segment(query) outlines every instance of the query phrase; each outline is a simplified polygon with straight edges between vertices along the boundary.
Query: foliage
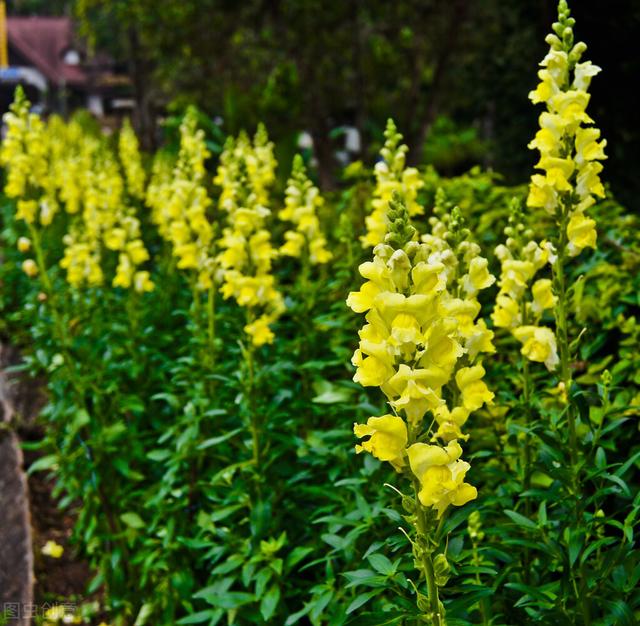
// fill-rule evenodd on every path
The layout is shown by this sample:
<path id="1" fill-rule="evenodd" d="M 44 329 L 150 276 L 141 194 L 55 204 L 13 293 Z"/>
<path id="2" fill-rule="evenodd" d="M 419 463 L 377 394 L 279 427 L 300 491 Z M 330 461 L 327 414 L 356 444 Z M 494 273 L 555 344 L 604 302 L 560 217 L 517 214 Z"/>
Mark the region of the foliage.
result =
<path id="1" fill-rule="evenodd" d="M 6 178 L 2 214 L 2 333 L 25 349 L 24 371 L 47 379 L 49 400 L 41 418 L 46 430 L 41 457 L 30 469 L 54 474 L 62 504 L 76 513 L 75 542 L 96 573 L 88 589 L 104 587 L 111 624 L 267 624 L 357 625 L 408 624 L 635 624 L 640 618 L 640 564 L 636 541 L 639 508 L 638 367 L 640 244 L 637 221 L 608 194 L 587 210 L 599 234 L 595 251 L 568 232 L 579 195 L 570 191 L 545 214 L 525 186 L 507 187 L 497 174 L 476 168 L 458 177 L 441 177 L 433 167 L 406 168 L 400 134 L 390 123 L 380 165 L 373 170 L 358 161 L 344 170 L 341 190 L 324 194 L 312 181 L 301 158 L 279 164 L 265 130 L 222 139 L 218 127 L 192 109 L 179 121 L 174 144 L 153 156 L 141 154 L 129 128 L 110 138 L 77 120 L 39 119 L 18 93 L 0 155 Z M 393 357 L 380 377 L 363 360 L 383 353 L 363 330 L 360 353 L 349 365 L 361 324 L 344 303 L 381 313 L 394 298 L 420 296 L 418 274 L 435 268 L 446 285 L 433 321 L 454 320 L 446 339 L 459 347 L 440 386 L 425 377 L 426 391 L 396 377 L 428 353 L 427 325 L 394 317 L 383 340 Z M 553 330 L 562 367 L 557 371 L 552 349 L 542 355 L 517 330 L 535 325 Z M 383 437 L 380 418 L 397 434 L 402 417 L 386 413 L 381 394 L 350 381 L 354 374 L 361 384 L 375 383 L 411 424 L 411 438 Z M 468 484 L 448 503 L 435 487 L 451 464 L 464 464 Z M 362 248 L 373 213 L 391 199 L 392 211 L 381 215 L 386 245 Z M 518 299 L 520 316 L 513 328 L 494 305 L 498 296 Z M 546 184 L 578 187 L 573 170 L 563 179 L 545 162 Z M 423 453 L 455 456 L 428 469 L 406 445 Z M 474 361 L 472 337 L 479 333 L 488 341 L 482 366 Z M 357 267 L 373 255 L 379 260 L 360 266 L 364 276 L 377 266 L 381 273 L 362 289 Z M 403 282 L 404 255 L 420 270 Z M 465 425 L 464 462 L 458 460 L 456 439 Z M 278 185 L 277 166 L 292 173 L 284 190 Z M 363 451 L 374 453 L 355 456 L 354 421 Z M 426 396 L 436 403 L 416 412 Z M 447 448 L 430 441 L 438 432 Z M 562 259 L 562 290 L 557 259 Z"/>

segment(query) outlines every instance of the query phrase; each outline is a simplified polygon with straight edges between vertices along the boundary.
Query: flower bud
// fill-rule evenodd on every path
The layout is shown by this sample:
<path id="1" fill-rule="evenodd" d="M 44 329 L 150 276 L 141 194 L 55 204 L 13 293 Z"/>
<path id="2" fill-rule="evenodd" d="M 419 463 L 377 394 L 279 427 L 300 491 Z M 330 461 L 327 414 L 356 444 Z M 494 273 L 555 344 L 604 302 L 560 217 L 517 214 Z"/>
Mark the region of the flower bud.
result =
<path id="1" fill-rule="evenodd" d="M 31 248 L 31 240 L 26 237 L 20 237 L 17 243 L 17 247 L 20 252 L 24 253 L 28 252 Z"/>

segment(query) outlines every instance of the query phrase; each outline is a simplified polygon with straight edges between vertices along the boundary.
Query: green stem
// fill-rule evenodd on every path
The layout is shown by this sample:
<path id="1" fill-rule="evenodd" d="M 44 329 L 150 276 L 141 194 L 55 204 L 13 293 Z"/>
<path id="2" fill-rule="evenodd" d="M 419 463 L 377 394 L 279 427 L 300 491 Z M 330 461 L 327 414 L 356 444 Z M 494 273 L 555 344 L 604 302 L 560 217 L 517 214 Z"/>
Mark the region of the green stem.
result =
<path id="1" fill-rule="evenodd" d="M 568 302 L 565 271 L 567 241 L 567 228 L 569 216 L 568 202 L 562 202 L 561 208 L 562 212 L 560 222 L 560 238 L 558 244 L 558 257 L 553 265 L 553 272 L 557 290 L 558 301 L 554 309 L 556 322 L 556 327 L 560 357 L 560 377 L 564 387 L 564 392 L 567 396 L 567 418 L 569 434 L 570 454 L 573 476 L 578 459 L 577 448 L 578 448 L 574 408 L 570 400 L 570 391 L 572 383 L 571 362 L 568 332 Z M 576 485 L 574 480 L 574 490 Z"/>
<path id="2" fill-rule="evenodd" d="M 260 466 L 262 457 L 260 443 L 260 423 L 256 408 L 255 397 L 256 392 L 255 385 L 255 360 L 254 347 L 250 337 L 248 337 L 247 347 L 243 347 L 243 354 L 245 359 L 246 371 L 246 375 L 244 383 L 244 391 L 247 404 L 248 418 L 248 425 L 251 433 L 252 441 L 252 464 L 254 468 L 254 473 L 256 488 L 256 494 L 259 500 L 261 496 L 261 491 Z M 253 323 L 254 318 L 253 313 L 249 308 L 247 311 L 247 324 Z"/>
<path id="3" fill-rule="evenodd" d="M 215 286 L 211 286 L 208 291 L 207 308 L 207 325 L 208 347 L 208 356 L 210 361 L 211 369 L 213 369 L 216 360 L 215 355 L 215 290 Z"/>
<path id="4" fill-rule="evenodd" d="M 532 382 L 530 368 L 528 358 L 524 356 L 521 357 L 522 367 L 522 397 L 526 422 L 523 451 L 524 455 L 523 466 L 523 491 L 527 493 L 531 486 L 531 439 L 529 431 L 532 421 L 532 411 L 531 400 Z M 524 555 L 524 580 L 525 584 L 529 584 L 530 578 L 530 555 L 529 548 L 525 546 Z M 523 296 L 520 303 L 521 311 L 521 324 L 524 326 L 529 323 L 525 300 Z M 524 497 L 525 513 L 526 518 L 530 518 L 531 514 L 531 502 L 528 495 Z"/>
<path id="5" fill-rule="evenodd" d="M 560 358 L 560 376 L 567 399 L 566 406 L 567 423 L 569 432 L 569 444 L 571 487 L 574 504 L 574 514 L 575 524 L 578 524 L 580 519 L 578 451 L 578 442 L 576 426 L 576 415 L 571 396 L 572 379 L 570 346 L 568 332 L 568 311 L 569 307 L 565 269 L 568 241 L 567 229 L 571 207 L 570 197 L 565 197 L 560 205 L 560 215 L 559 224 L 560 232 L 557 250 L 558 257 L 553 265 L 553 274 L 557 290 L 558 302 L 554 309 L 556 322 L 556 328 Z M 576 600 L 582 609 L 582 623 L 586 626 L 591 624 L 590 608 L 583 568 L 579 568 L 575 576 L 581 582 L 576 592 Z"/>
<path id="6" fill-rule="evenodd" d="M 431 543 L 427 527 L 424 508 L 420 503 L 419 498 L 420 485 L 417 479 L 413 478 L 413 482 L 416 505 L 418 544 L 421 548 L 421 566 L 426 582 L 432 626 L 446 626 L 440 614 L 438 587 L 436 583 L 431 548 Z"/>

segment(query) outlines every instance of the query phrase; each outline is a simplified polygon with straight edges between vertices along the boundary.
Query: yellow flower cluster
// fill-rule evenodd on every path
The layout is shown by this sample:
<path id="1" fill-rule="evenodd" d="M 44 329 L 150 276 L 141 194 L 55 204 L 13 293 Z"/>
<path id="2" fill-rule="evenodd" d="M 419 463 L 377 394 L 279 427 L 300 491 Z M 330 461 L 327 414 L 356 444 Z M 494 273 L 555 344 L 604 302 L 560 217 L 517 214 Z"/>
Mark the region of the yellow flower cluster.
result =
<path id="1" fill-rule="evenodd" d="M 244 132 L 237 139 L 231 138 L 226 142 L 214 182 L 222 188 L 219 201 L 220 208 L 228 214 L 228 226 L 224 229 L 220 243 L 221 252 L 218 258 L 223 282 L 221 290 L 225 299 L 232 297 L 247 310 L 247 323 L 244 328 L 255 346 L 271 343 L 275 337 L 270 326 L 284 311 L 284 303 L 272 273 L 272 262 L 277 254 L 271 243 L 271 233 L 264 227 L 271 212 L 268 207 L 269 199 L 269 190 L 275 179 L 276 162 L 273 153 L 273 144 L 269 141 L 264 128 L 260 126 L 252 143 Z"/>
<path id="2" fill-rule="evenodd" d="M 53 115 L 46 124 L 36 115 L 29 112 L 29 103 L 19 89 L 10 112 L 6 117 L 7 135 L 0 152 L 0 159 L 7 169 L 7 196 L 18 199 L 16 217 L 27 222 L 33 236 L 37 236 L 37 228 L 50 226 L 62 205 L 71 221 L 63 238 L 65 249 L 60 264 L 66 271 L 67 280 L 73 287 L 101 285 L 104 281 L 102 255 L 104 247 L 118 252 L 119 259 L 113 286 L 133 287 L 138 291 L 148 291 L 153 288 L 149 273 L 138 269 L 149 257 L 140 235 L 140 224 L 133 210 L 125 204 L 124 183 L 117 161 L 105 142 L 87 132 L 76 119 L 68 123 Z M 39 270 L 33 259 L 25 259 L 22 269 L 30 276 L 35 276 Z M 18 244 L 21 251 L 28 252 L 32 242 L 24 237 Z M 130 152 L 127 158 L 134 158 Z"/>
<path id="3" fill-rule="evenodd" d="M 143 200 L 145 196 L 145 187 L 146 177 L 140 152 L 138 139 L 128 119 L 126 119 L 119 134 L 118 141 L 118 151 L 121 164 L 125 175 L 127 190 L 130 196 L 138 200 Z"/>
<path id="4" fill-rule="evenodd" d="M 67 270 L 67 280 L 74 288 L 86 284 L 95 286 L 103 283 L 102 257 L 105 248 L 118 253 L 118 261 L 112 286 L 127 289 L 132 288 L 138 292 L 151 291 L 154 287 L 148 271 L 138 268 L 150 257 L 142 240 L 140 223 L 133 209 L 125 203 L 125 183 L 114 155 L 103 144 L 94 149 L 91 159 L 81 158 L 80 162 L 84 164 L 82 180 L 75 184 L 79 192 L 81 211 L 63 239 L 66 247 L 60 265 Z"/>
<path id="5" fill-rule="evenodd" d="M 383 243 L 375 246 L 373 260 L 360 265 L 360 273 L 367 280 L 358 292 L 350 293 L 346 303 L 357 313 L 366 313 L 366 323 L 359 333 L 360 342 L 352 361 L 357 368 L 354 380 L 364 386 L 380 386 L 394 412 L 354 426 L 356 436 L 370 438 L 355 448 L 358 452 L 366 450 L 380 460 L 389 461 L 397 471 L 406 471 L 407 465 L 420 483 L 419 499 L 423 506 L 435 508 L 439 517 L 450 504 L 459 506 L 476 497 L 476 489 L 463 481 L 470 465 L 460 459 L 462 451 L 457 439 L 466 439 L 461 430 L 471 412 L 492 401 L 494 395 L 482 380 L 486 371 L 478 360 L 479 354 L 494 351 L 491 332 L 482 320 L 476 321 L 480 308 L 476 295 L 495 281 L 476 245 L 468 242 L 449 242 L 451 233 L 461 229 L 456 214 L 447 222 L 436 220 L 431 234 L 418 241 L 406 208 L 397 195 L 389 212 L 390 230 Z M 446 446 L 425 443 L 423 439 L 446 442 Z M 437 432 L 432 432 L 430 422 L 438 424 Z"/>
<path id="6" fill-rule="evenodd" d="M 204 131 L 198 128 L 197 112 L 193 109 L 189 109 L 180 127 L 180 148 L 177 162 L 171 171 L 165 157 L 161 154 L 154 163 L 153 176 L 147 192 L 147 204 L 152 208 L 152 219 L 157 225 L 161 236 L 170 243 L 179 269 L 191 270 L 195 273 L 196 287 L 202 290 L 213 289 L 215 270 L 215 256 L 213 248 L 214 231 L 207 212 L 212 203 L 205 185 L 205 161 L 210 156 L 205 143 Z"/>
<path id="7" fill-rule="evenodd" d="M 384 134 L 386 141 L 380 153 L 382 159 L 375 166 L 374 170 L 376 182 L 372 203 L 372 213 L 365 218 L 366 234 L 361 238 L 362 246 L 367 247 L 372 247 L 384 241 L 388 226 L 387 210 L 394 193 L 398 193 L 405 203 L 410 216 L 422 215 L 424 211 L 423 207 L 416 201 L 419 190 L 424 184 L 417 169 L 412 167 L 405 167 L 406 155 L 408 148 L 405 144 L 401 144 L 403 137 L 398 131 L 393 120 L 389 119 Z"/>
<path id="8" fill-rule="evenodd" d="M 324 203 L 318 189 L 309 179 L 301 155 L 296 155 L 293 162 L 292 173 L 287 185 L 285 197 L 285 208 L 279 212 L 279 218 L 293 223 L 296 228 L 285 232 L 285 243 L 280 250 L 280 254 L 300 258 L 304 251 L 312 265 L 323 264 L 331 260 L 332 255 L 327 249 L 327 243 L 320 227 L 317 211 Z"/>
<path id="9" fill-rule="evenodd" d="M 504 230 L 507 236 L 506 244 L 500 244 L 496 249 L 496 255 L 501 263 L 500 287 L 492 317 L 495 327 L 508 329 L 518 341 L 522 343 L 521 353 L 531 361 L 544 363 L 549 371 L 554 371 L 559 362 L 556 338 L 551 328 L 539 324 L 545 310 L 552 310 L 556 303 L 557 299 L 552 290 L 552 281 L 547 278 L 540 278 L 534 281 L 536 274 L 548 265 L 552 265 L 556 259 L 553 246 L 545 240 L 539 244 L 532 240 L 525 242 L 532 233 L 526 230 L 521 220 L 521 214 L 514 203 L 509 226 Z"/>
<path id="10" fill-rule="evenodd" d="M 0 151 L 0 163 L 6 170 L 6 182 L 4 190 L 6 195 L 17 200 L 17 218 L 23 220 L 28 224 L 39 223 L 44 226 L 50 225 L 59 207 L 56 197 L 56 183 L 55 174 L 50 167 L 49 150 L 52 143 L 48 134 L 46 126 L 38 115 L 30 112 L 30 103 L 26 98 L 22 89 L 18 86 L 14 102 L 10 107 L 10 111 L 3 116 L 6 130 Z"/>
<path id="11" fill-rule="evenodd" d="M 588 90 L 591 79 L 602 70 L 589 61 L 579 62 L 587 47 L 581 41 L 574 45 L 573 24 L 566 2 L 562 0 L 559 5 L 559 21 L 552 25 L 555 33 L 547 36 L 546 40 L 551 49 L 541 63 L 542 69 L 538 73 L 541 83 L 528 95 L 533 103 L 545 103 L 547 108 L 539 117 L 540 129 L 528 147 L 539 151 L 540 159 L 536 167 L 545 173 L 532 175 L 527 205 L 533 208 L 542 208 L 557 218 L 570 255 L 575 256 L 585 248 L 596 246 L 595 221 L 585 213 L 595 202 L 595 197 L 604 197 L 605 191 L 599 177 L 603 167 L 600 161 L 606 158 L 604 151 L 606 140 L 600 140 L 600 130 L 588 125 L 593 123 L 586 110 L 590 97 Z"/>

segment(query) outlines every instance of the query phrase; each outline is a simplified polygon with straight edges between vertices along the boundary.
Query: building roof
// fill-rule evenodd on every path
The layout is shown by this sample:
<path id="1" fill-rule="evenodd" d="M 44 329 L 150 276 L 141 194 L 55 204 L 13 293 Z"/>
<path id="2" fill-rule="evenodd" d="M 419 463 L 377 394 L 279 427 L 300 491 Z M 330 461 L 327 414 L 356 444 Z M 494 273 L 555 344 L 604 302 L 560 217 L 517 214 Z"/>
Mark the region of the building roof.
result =
<path id="1" fill-rule="evenodd" d="M 74 47 L 73 24 L 71 19 L 67 17 L 7 17 L 7 33 L 9 45 L 15 48 L 18 53 L 30 62 L 52 83 L 58 86 L 63 84 L 80 85 L 85 84 L 88 80 L 88 76 L 81 66 L 65 63 L 64 57 L 66 52 Z"/>

